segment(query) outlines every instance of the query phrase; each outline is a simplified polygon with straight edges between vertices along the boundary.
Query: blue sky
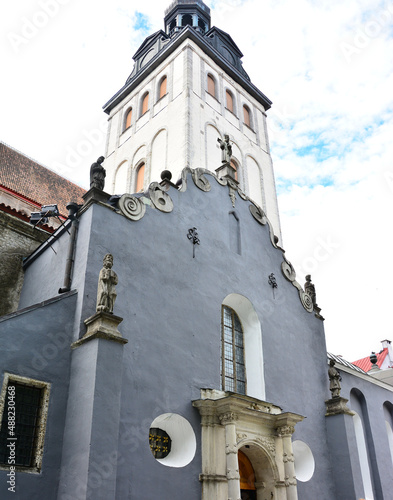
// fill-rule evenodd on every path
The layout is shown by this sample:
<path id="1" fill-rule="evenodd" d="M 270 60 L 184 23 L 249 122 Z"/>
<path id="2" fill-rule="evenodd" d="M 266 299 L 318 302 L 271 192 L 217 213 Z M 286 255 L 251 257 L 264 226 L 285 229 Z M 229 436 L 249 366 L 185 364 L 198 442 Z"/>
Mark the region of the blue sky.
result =
<path id="1" fill-rule="evenodd" d="M 324 313 L 328 349 L 353 360 L 380 348 L 379 340 L 393 339 L 393 329 L 390 325 L 392 267 L 388 260 L 393 251 L 393 238 L 390 221 L 393 205 L 393 40 L 393 1 L 365 0 L 299 0 L 295 2 L 288 0 L 216 0 L 206 2 L 212 9 L 212 23 L 230 34 L 244 55 L 243 64 L 253 83 L 274 102 L 268 113 L 268 129 L 277 185 L 284 244 L 287 256 L 294 263 L 301 283 L 305 274 L 311 273 L 317 288 L 318 301 Z M 3 74 L 0 125 L 0 138 L 11 145 L 80 184 L 87 186 L 89 165 L 105 151 L 106 117 L 100 108 L 123 84 L 132 70 L 132 57 L 145 37 L 163 27 L 164 11 L 171 1 L 146 0 L 137 6 L 125 0 L 102 4 L 92 0 L 52 2 L 52 11 L 48 13 L 45 0 L 22 0 L 7 4 L 0 22 L 2 62 L 7 71 Z"/>

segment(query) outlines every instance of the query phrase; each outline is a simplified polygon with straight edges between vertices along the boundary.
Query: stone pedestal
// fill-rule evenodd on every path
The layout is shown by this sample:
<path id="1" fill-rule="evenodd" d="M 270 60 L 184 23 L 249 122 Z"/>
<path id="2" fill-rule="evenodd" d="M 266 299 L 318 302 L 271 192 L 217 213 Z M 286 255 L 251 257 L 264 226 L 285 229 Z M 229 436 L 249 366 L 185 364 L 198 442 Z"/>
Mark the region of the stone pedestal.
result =
<path id="1" fill-rule="evenodd" d="M 107 202 L 111 196 L 111 195 L 97 188 L 93 187 L 94 188 L 89 189 L 82 197 L 86 205 L 91 200 L 107 203 Z"/>
<path id="2" fill-rule="evenodd" d="M 97 312 L 97 313 L 85 320 L 84 322 L 87 328 L 86 334 L 80 339 L 72 344 L 71 348 L 76 348 L 84 343 L 96 338 L 100 338 L 117 342 L 124 344 L 128 342 L 128 340 L 124 339 L 117 328 L 123 319 L 110 313 L 104 312 Z"/>
<path id="3" fill-rule="evenodd" d="M 347 399 L 340 397 L 335 397 L 325 401 L 326 407 L 326 412 L 325 416 L 331 416 L 336 415 L 345 414 L 353 416 L 355 414 L 347 407 L 348 399 Z"/>

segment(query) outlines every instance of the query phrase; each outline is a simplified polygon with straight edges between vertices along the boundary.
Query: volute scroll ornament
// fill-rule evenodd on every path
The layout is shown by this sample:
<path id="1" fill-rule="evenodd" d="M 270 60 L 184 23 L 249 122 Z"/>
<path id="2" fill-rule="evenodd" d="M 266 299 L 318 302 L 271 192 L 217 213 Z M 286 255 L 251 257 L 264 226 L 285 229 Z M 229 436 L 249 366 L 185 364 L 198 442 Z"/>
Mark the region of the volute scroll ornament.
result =
<path id="1" fill-rule="evenodd" d="M 295 432 L 295 430 L 294 426 L 286 425 L 282 426 L 277 428 L 277 434 L 279 437 L 290 436 Z"/>
<path id="2" fill-rule="evenodd" d="M 252 215 L 257 222 L 262 225 L 266 225 L 267 221 L 267 218 L 264 212 L 259 206 L 254 203 L 252 203 L 249 207 L 249 209 Z"/>
<path id="3" fill-rule="evenodd" d="M 154 207 L 163 212 L 167 213 L 172 212 L 174 207 L 173 202 L 169 195 L 163 190 L 159 183 L 154 182 L 149 185 L 149 195 L 151 200 Z"/>
<path id="4" fill-rule="evenodd" d="M 196 169 L 191 170 L 193 180 L 195 185 L 201 190 L 205 192 L 209 192 L 211 189 L 211 185 L 207 178 L 204 174 L 209 173 L 211 173 L 205 169 L 200 168 L 196 168 Z"/>
<path id="5" fill-rule="evenodd" d="M 302 290 L 299 290 L 299 294 L 301 302 L 306 311 L 311 313 L 314 309 L 314 305 L 312 299 L 307 293 Z"/>
<path id="6" fill-rule="evenodd" d="M 146 210 L 146 206 L 141 199 L 136 197 L 129 194 L 123 194 L 118 203 L 119 208 L 122 214 L 126 216 L 129 220 L 137 221 L 141 219 L 145 214 Z"/>

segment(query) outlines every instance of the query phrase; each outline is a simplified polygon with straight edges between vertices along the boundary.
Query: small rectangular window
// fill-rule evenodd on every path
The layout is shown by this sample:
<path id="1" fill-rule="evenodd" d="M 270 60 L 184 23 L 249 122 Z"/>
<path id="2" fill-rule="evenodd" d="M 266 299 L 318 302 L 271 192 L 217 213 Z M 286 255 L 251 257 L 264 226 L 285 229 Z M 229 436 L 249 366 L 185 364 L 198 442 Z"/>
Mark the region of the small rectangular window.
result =
<path id="1" fill-rule="evenodd" d="M 1 395 L 0 411 L 1 419 L 0 444 L 0 468 L 8 468 L 13 465 L 19 470 L 33 470 L 39 473 L 41 466 L 49 398 L 50 384 L 43 382 L 9 374 L 5 374 Z"/>

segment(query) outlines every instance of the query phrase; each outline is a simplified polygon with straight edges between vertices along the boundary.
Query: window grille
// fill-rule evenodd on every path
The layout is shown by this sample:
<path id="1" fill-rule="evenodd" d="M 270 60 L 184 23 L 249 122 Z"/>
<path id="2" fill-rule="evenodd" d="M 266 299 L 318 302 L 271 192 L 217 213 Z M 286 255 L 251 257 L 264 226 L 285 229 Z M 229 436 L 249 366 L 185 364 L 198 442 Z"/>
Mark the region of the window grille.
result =
<path id="1" fill-rule="evenodd" d="M 9 381 L 6 394 L 0 434 L 0 465 L 8 465 L 8 460 L 9 450 L 7 446 L 9 434 L 9 415 L 15 414 L 15 427 L 13 431 L 15 439 L 15 466 L 34 467 L 35 462 L 42 409 L 42 401 L 43 389 L 19 383 L 13 381 Z M 9 390 L 13 385 L 15 394 L 11 404 L 9 396 Z M 12 411 L 15 407 L 15 413 Z"/>

